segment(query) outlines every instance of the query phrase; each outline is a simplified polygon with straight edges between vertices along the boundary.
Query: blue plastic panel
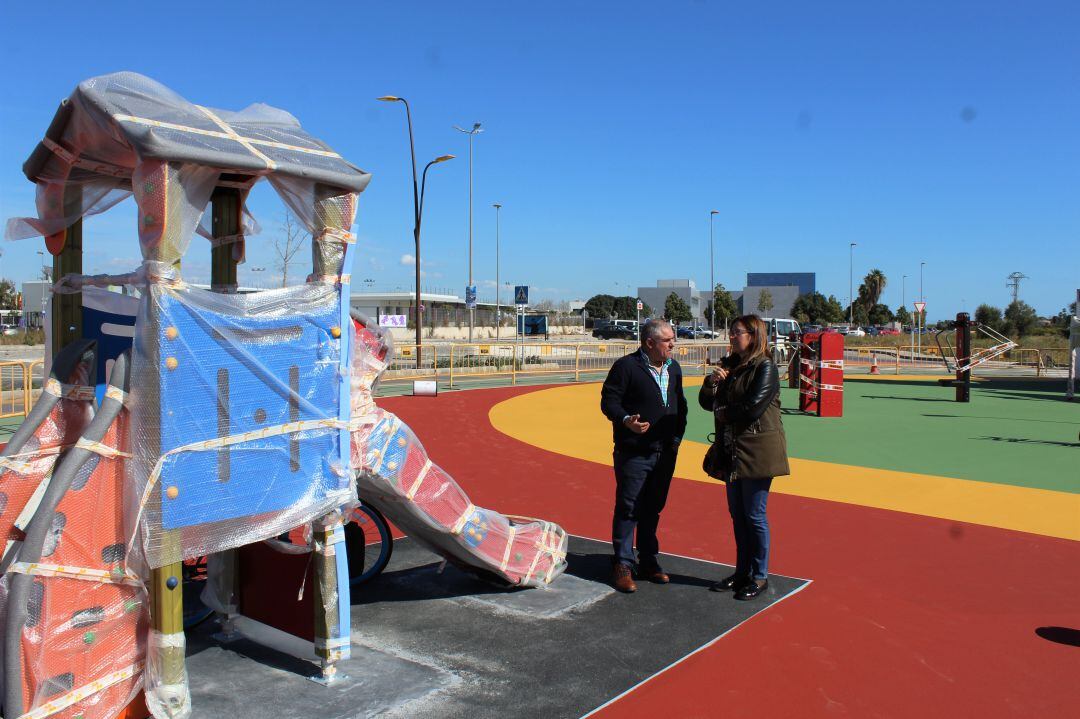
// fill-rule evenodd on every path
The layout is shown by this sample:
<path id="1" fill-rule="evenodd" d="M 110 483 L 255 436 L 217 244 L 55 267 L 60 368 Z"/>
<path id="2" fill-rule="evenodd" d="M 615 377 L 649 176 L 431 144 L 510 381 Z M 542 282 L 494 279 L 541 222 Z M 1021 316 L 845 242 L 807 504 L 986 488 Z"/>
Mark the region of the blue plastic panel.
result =
<path id="1" fill-rule="evenodd" d="M 178 447 L 223 436 L 232 436 L 291 422 L 340 418 L 340 360 L 339 303 L 319 303 L 316 314 L 302 316 L 277 314 L 271 317 L 224 315 L 181 301 L 169 293 L 161 293 L 158 304 L 157 342 L 160 348 L 161 454 Z M 174 529 L 281 510 L 296 504 L 314 504 L 349 485 L 339 429 L 318 429 L 301 433 L 262 437 L 221 449 L 184 451 L 166 459 L 159 482 L 163 529 Z"/>

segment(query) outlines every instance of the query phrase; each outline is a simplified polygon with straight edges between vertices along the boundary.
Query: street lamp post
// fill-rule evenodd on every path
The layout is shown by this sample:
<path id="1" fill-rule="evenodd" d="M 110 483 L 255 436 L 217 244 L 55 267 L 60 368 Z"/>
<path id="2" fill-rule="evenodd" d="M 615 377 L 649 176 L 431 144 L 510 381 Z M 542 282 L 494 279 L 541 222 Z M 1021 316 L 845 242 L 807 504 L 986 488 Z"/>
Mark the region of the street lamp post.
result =
<path id="1" fill-rule="evenodd" d="M 496 326 L 496 337 L 497 343 L 500 339 L 501 311 L 501 289 L 499 284 L 500 260 L 500 213 L 502 205 L 494 202 L 493 206 L 496 210 L 496 314 L 495 318 Z"/>
<path id="2" fill-rule="evenodd" d="M 473 137 L 482 131 L 480 122 L 475 122 L 470 131 L 455 125 L 454 129 L 469 135 L 469 187 L 468 202 L 469 206 L 468 219 L 468 288 L 473 286 L 472 252 L 473 246 Z M 469 307 L 469 342 L 473 342 L 475 307 Z"/>
<path id="3" fill-rule="evenodd" d="M 423 186 L 426 181 L 426 174 L 431 165 L 454 158 L 453 154 L 440 156 L 430 162 L 425 166 L 419 191 L 417 185 L 417 176 L 413 132 L 410 108 L 406 99 L 394 96 L 384 96 L 376 99 L 387 102 L 400 102 L 405 106 L 410 146 L 414 197 L 415 300 L 415 341 L 417 348 L 417 368 L 421 365 L 422 349 L 421 306 L 420 261 L 420 237 L 422 214 Z"/>
<path id="4" fill-rule="evenodd" d="M 849 326 L 853 324 L 853 250 L 857 243 L 851 242 L 849 248 Z"/>
<path id="5" fill-rule="evenodd" d="M 710 277 L 709 296 L 710 318 L 710 326 L 711 336 L 715 339 L 715 292 L 714 269 L 713 234 L 713 219 L 719 212 L 715 210 L 711 210 L 709 223 L 710 229 Z"/>

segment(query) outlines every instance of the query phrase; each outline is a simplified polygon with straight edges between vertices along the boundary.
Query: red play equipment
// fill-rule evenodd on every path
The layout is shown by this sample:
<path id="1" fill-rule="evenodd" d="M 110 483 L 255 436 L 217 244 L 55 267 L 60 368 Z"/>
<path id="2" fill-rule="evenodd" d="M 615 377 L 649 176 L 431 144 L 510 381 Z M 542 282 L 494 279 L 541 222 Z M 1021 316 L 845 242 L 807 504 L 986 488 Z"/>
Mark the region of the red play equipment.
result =
<path id="1" fill-rule="evenodd" d="M 799 371 L 800 410 L 822 417 L 841 417 L 843 412 L 843 370 L 844 336 L 837 332 L 805 333 L 799 348 Z"/>

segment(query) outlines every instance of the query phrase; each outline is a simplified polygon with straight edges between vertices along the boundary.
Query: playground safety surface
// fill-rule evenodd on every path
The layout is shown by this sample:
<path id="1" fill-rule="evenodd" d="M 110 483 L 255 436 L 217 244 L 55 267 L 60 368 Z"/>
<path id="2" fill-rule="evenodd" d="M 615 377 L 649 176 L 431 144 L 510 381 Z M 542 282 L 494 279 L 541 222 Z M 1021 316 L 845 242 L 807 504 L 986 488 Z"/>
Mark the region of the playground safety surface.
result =
<path id="1" fill-rule="evenodd" d="M 347 677 L 328 689 L 307 680 L 313 665 L 247 641 L 217 646 L 205 630 L 190 643 L 188 665 L 196 717 L 266 717 L 269 709 L 279 716 L 358 717 L 504 717 L 517 715 L 572 719 L 586 714 L 704 646 L 806 585 L 806 581 L 775 575 L 765 596 L 755 602 L 735 602 L 730 595 L 704 591 L 708 584 L 730 573 L 731 567 L 704 561 L 664 555 L 661 562 L 673 579 L 666 587 L 643 583 L 635 595 L 621 595 L 609 588 L 610 544 L 572 536 L 567 573 L 548 589 L 507 590 L 489 585 L 449 566 L 441 568 L 441 559 L 406 538 L 397 540 L 389 569 L 358 592 L 353 603 L 353 658 L 341 667 Z"/>

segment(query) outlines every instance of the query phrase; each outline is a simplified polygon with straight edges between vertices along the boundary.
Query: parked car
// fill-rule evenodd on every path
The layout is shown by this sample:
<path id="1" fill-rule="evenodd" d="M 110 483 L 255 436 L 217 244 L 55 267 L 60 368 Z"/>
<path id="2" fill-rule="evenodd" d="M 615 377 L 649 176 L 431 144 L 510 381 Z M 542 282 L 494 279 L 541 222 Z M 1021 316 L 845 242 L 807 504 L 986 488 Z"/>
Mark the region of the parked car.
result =
<path id="1" fill-rule="evenodd" d="M 599 339 L 613 339 L 638 340 L 638 325 L 636 321 L 630 320 L 615 320 L 613 321 L 608 321 L 603 324 L 594 325 L 592 336 Z"/>
<path id="2" fill-rule="evenodd" d="M 15 325 L 0 325 L 0 331 L 2 331 L 2 334 L 6 336 L 13 336 L 18 334 L 19 328 Z"/>
<path id="3" fill-rule="evenodd" d="M 713 337 L 711 330 L 701 325 L 693 326 L 680 326 L 676 328 L 676 337 L 686 339 L 708 339 Z"/>
<path id="4" fill-rule="evenodd" d="M 879 333 L 880 335 L 885 336 L 898 336 L 901 334 L 900 331 L 894 328 L 882 328 Z"/>
<path id="5" fill-rule="evenodd" d="M 848 328 L 846 334 L 847 336 L 858 337 L 863 337 L 867 336 L 866 331 L 858 327 Z"/>

